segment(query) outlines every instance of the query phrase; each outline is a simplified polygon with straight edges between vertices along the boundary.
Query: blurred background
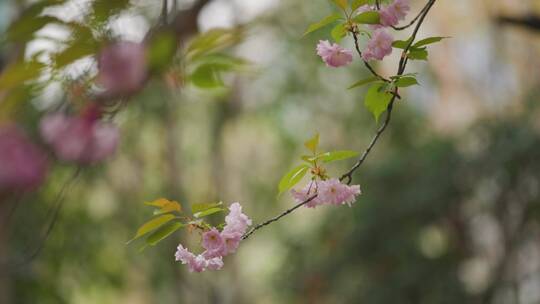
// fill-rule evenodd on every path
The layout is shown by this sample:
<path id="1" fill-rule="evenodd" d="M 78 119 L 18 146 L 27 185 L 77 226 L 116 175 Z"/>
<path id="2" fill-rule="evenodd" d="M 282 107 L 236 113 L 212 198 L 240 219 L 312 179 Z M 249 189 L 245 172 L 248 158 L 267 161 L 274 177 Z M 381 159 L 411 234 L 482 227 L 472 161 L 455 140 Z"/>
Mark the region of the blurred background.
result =
<path id="1" fill-rule="evenodd" d="M 159 79 L 154 79 L 113 117 L 122 130 L 119 151 L 109 162 L 85 168 L 74 178 L 76 167 L 60 163 L 51 167 L 46 183 L 39 190 L 0 201 L 2 216 L 0 231 L 0 303 L 7 303 L 351 303 L 540 303 L 540 16 L 540 0 L 437 1 L 418 37 L 443 36 L 452 37 L 430 47 L 430 62 L 413 61 L 406 71 L 419 73 L 420 86 L 402 91 L 403 99 L 396 104 L 393 121 L 365 165 L 353 176 L 364 192 L 352 207 L 302 209 L 263 229 L 241 244 L 238 253 L 227 257 L 222 271 L 191 274 L 172 257 L 179 241 L 195 246 L 197 238 L 184 231 L 140 253 L 137 246 L 125 244 L 152 212 L 143 203 L 163 196 L 188 204 L 221 200 L 227 204 L 238 200 L 256 224 L 294 205 L 288 194 L 276 199 L 279 177 L 299 163 L 304 141 L 319 131 L 323 149 L 364 150 L 378 126 L 363 105 L 364 89 L 346 90 L 349 85 L 369 74 L 358 59 L 349 68 L 328 69 L 314 52 L 318 39 L 329 39 L 329 29 L 302 38 L 307 26 L 332 12 L 332 6 L 327 0 L 211 0 L 199 10 L 190 9 L 195 1 L 179 0 L 168 7 L 170 16 L 185 9 L 203 33 L 214 28 L 241 28 L 245 35 L 227 51 L 251 63 L 241 72 L 224 75 L 225 87 L 205 91 L 189 84 L 172 90 Z M 16 119 L 35 132 L 39 114 L 66 101 L 65 79 L 74 79 L 93 69 L 91 56 L 67 65 L 57 79 L 17 95 L 23 102 L 7 98 L 0 89 L 1 120 Z M 133 0 L 108 11 L 100 26 L 113 37 L 140 42 L 161 17 L 161 1 Z M 47 61 L 47 55 L 58 51 L 71 33 L 57 25 L 47 23 L 21 44 L 0 44 L 0 69 L 4 69 L 15 56 Z M 66 21 L 84 22 L 94 7 L 91 0 L 70 0 L 42 12 Z M 0 0 L 0 32 L 5 32 L 35 1 Z M 394 73 L 400 55 L 394 50 L 393 56 L 375 67 L 385 76 Z M 53 230 L 42 242 L 61 192 L 66 196 Z M 330 167 L 330 175 L 337 176 L 352 165 L 352 161 Z M 413 0 L 409 19 L 422 8 L 426 1 Z M 404 39 L 410 31 L 395 34 Z M 350 38 L 342 44 L 352 48 Z"/>

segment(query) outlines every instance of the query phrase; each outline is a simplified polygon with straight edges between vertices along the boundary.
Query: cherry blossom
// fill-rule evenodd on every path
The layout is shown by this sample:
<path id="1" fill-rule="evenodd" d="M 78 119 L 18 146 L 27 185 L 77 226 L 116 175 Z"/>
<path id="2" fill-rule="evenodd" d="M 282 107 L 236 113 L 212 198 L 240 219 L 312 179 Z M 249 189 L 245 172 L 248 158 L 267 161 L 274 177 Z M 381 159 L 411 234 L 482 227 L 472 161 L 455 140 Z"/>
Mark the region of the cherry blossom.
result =
<path id="1" fill-rule="evenodd" d="M 40 122 L 40 128 L 41 134 L 45 142 L 51 145 L 57 157 L 62 160 L 84 164 L 90 164 L 99 162 L 107 158 L 115 152 L 119 138 L 119 131 L 117 127 L 111 123 L 103 122 L 99 120 L 100 114 L 98 108 L 91 106 L 77 116 L 68 116 L 62 113 L 54 113 L 46 115 Z"/>
<path id="2" fill-rule="evenodd" d="M 351 63 L 353 59 L 353 55 L 352 51 L 347 49 L 343 48 L 336 43 L 332 44 L 327 40 L 321 40 L 316 48 L 317 54 L 321 57 L 328 67 L 333 67 L 337 68 L 338 67 L 345 66 Z"/>
<path id="3" fill-rule="evenodd" d="M 34 189 L 42 183 L 47 173 L 47 157 L 45 153 L 41 148 L 34 144 L 20 128 L 11 124 L 0 126 L 0 193 L 4 192 L 21 191 L 29 191 Z"/>
<path id="4" fill-rule="evenodd" d="M 393 37 L 385 30 L 381 28 L 374 31 L 372 37 L 368 42 L 366 49 L 362 52 L 362 59 L 366 61 L 373 60 L 381 60 L 392 53 L 392 49 Z"/>

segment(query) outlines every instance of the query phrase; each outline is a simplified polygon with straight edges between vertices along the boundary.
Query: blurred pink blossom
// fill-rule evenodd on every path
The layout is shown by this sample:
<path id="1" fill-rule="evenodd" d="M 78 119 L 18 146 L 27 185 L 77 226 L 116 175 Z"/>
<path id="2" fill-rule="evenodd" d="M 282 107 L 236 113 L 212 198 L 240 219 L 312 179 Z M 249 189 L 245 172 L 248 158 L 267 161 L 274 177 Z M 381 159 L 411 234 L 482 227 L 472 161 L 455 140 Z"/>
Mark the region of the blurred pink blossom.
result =
<path id="1" fill-rule="evenodd" d="M 57 157 L 62 160 L 75 162 L 85 164 L 97 163 L 107 158 L 115 152 L 119 139 L 119 131 L 117 127 L 110 123 L 103 122 L 99 120 L 100 112 L 91 106 L 78 116 L 67 116 L 62 113 L 55 113 L 47 115 L 41 120 L 40 127 L 41 134 L 45 142 L 51 145 Z"/>
<path id="2" fill-rule="evenodd" d="M 145 47 L 142 43 L 138 43 L 125 41 L 120 41 L 107 46 L 101 51 L 98 57 L 98 64 L 99 72 L 97 78 L 97 83 L 105 89 L 107 94 L 115 96 L 122 96 L 131 95 L 140 90 L 143 86 L 148 74 L 146 58 L 146 52 Z"/>
<path id="3" fill-rule="evenodd" d="M 9 124 L 0 126 L 0 193 L 16 191 L 29 191 L 34 189 L 42 183 L 46 175 L 48 167 L 47 164 L 47 157 L 44 151 L 33 143 L 31 141 L 22 130 L 14 125 Z"/>
<path id="4" fill-rule="evenodd" d="M 383 29 L 378 29 L 373 32 L 371 39 L 368 42 L 366 49 L 363 51 L 362 56 L 363 60 L 367 61 L 372 60 L 382 60 L 386 56 L 391 55 L 393 48 L 392 50 L 393 37 L 389 34 Z"/>
<path id="5" fill-rule="evenodd" d="M 351 63 L 353 59 L 353 54 L 350 50 L 343 48 L 336 43 L 332 44 L 327 40 L 320 40 L 316 48 L 317 53 L 329 67 L 338 67 L 345 66 Z"/>

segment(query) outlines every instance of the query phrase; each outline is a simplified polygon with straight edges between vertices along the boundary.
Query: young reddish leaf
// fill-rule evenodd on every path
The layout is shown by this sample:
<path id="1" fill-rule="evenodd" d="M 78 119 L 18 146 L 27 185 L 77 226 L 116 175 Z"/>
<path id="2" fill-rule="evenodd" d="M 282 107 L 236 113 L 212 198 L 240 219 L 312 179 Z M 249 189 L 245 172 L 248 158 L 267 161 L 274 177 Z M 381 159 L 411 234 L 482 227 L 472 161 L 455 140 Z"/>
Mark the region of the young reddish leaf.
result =
<path id="1" fill-rule="evenodd" d="M 181 206 L 178 202 L 174 201 L 171 201 L 164 198 L 159 199 L 152 202 L 145 202 L 144 204 L 151 206 L 154 206 L 159 208 L 161 213 L 173 212 L 174 211 L 181 212 L 182 210 Z"/>
<path id="2" fill-rule="evenodd" d="M 344 10 L 346 10 L 348 5 L 348 1 L 346 0 L 333 0 L 334 3 L 339 7 Z"/>
<path id="3" fill-rule="evenodd" d="M 314 153 L 315 153 L 318 147 L 319 143 L 319 135 L 317 132 L 316 135 L 312 138 L 305 142 L 304 144 L 306 148 Z"/>

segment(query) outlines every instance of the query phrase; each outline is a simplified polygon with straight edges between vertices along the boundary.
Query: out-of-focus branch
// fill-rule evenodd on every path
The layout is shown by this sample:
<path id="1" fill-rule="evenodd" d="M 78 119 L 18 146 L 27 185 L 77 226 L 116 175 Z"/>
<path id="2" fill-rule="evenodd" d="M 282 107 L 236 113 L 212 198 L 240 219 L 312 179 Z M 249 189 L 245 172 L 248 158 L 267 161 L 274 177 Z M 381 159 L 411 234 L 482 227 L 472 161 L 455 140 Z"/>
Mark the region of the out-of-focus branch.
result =
<path id="1" fill-rule="evenodd" d="M 25 257 L 22 260 L 15 263 L 11 263 L 10 261 L 6 261 L 5 263 L 9 268 L 16 269 L 30 262 L 39 255 L 50 235 L 55 225 L 58 220 L 67 190 L 74 184 L 79 176 L 82 169 L 81 167 L 78 167 L 74 173 L 62 186 L 60 190 L 57 195 L 54 203 L 55 205 L 52 210 L 47 216 L 51 218 L 48 224 L 45 228 L 41 237 L 36 247 Z"/>
<path id="2" fill-rule="evenodd" d="M 511 25 L 523 27 L 532 30 L 536 31 L 540 31 L 540 16 L 536 15 L 527 15 L 523 16 L 500 16 L 496 18 L 496 23 L 503 25 Z"/>

